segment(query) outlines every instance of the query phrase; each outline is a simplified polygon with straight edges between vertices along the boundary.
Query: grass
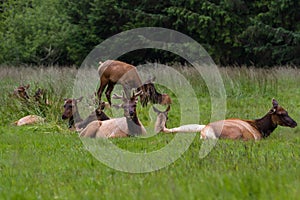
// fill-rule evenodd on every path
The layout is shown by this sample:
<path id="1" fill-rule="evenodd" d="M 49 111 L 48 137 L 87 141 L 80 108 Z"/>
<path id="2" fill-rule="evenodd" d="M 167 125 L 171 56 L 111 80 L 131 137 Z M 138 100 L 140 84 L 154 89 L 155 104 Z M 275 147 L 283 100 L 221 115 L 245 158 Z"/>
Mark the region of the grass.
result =
<path id="1" fill-rule="evenodd" d="M 117 171 L 105 165 L 96 159 L 86 148 L 75 132 L 68 131 L 66 122 L 60 119 L 62 111 L 63 98 L 72 96 L 73 81 L 76 75 L 76 68 L 10 68 L 0 67 L 1 86 L 0 129 L 0 199 L 162 199 L 298 199 L 300 192 L 300 151 L 299 127 L 292 129 L 279 126 L 269 138 L 255 142 L 219 140 L 208 156 L 203 159 L 199 159 L 199 150 L 203 142 L 199 140 L 199 132 L 192 142 L 188 150 L 176 161 L 164 168 L 150 173 L 134 174 Z M 226 117 L 235 117 L 247 119 L 260 118 L 271 108 L 271 98 L 276 98 L 282 106 L 288 110 L 290 115 L 299 123 L 300 119 L 299 111 L 300 105 L 300 70 L 292 67 L 279 67 L 271 69 L 241 68 L 230 67 L 219 69 L 223 79 L 227 97 Z M 165 146 L 174 139 L 173 135 L 158 134 L 148 138 L 125 138 L 115 139 L 111 141 L 121 148 L 133 152 L 147 153 L 157 150 Z M 203 125 L 210 121 L 211 106 L 209 93 L 203 80 L 191 69 L 174 66 L 191 83 L 199 101 L 200 121 Z M 40 107 L 33 103 L 24 103 L 8 95 L 17 85 L 31 83 L 30 95 L 39 87 L 48 88 L 51 106 Z M 37 125 L 20 127 L 13 126 L 11 123 L 27 114 L 38 114 L 46 117 L 46 123 Z M 180 107 L 177 103 L 176 94 L 172 92 L 172 97 L 175 101 L 170 112 L 168 126 L 173 127 L 180 123 Z M 149 119 L 148 113 L 151 106 L 142 109 L 139 105 L 138 110 L 140 119 L 147 124 Z M 170 92 L 167 88 L 160 86 L 159 91 Z M 190 99 L 185 99 L 187 110 Z M 117 115 L 113 110 L 106 112 Z"/>

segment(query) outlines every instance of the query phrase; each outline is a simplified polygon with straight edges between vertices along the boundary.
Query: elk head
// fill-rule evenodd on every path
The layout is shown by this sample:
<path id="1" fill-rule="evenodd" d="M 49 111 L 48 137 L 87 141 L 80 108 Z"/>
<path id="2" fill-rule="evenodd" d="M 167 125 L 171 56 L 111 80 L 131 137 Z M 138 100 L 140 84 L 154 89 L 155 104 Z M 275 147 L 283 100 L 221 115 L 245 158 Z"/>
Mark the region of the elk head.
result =
<path id="1" fill-rule="evenodd" d="M 80 103 L 83 98 L 84 97 L 82 97 L 75 99 L 76 98 L 70 99 L 72 98 L 66 99 L 64 99 L 65 103 L 64 101 L 64 111 L 62 117 L 63 120 L 72 118 L 74 113 L 78 113 L 78 109 L 77 104 L 79 101 Z"/>
<path id="2" fill-rule="evenodd" d="M 168 105 L 167 109 L 164 111 L 160 111 L 155 107 L 153 105 L 153 109 L 157 114 L 157 119 L 155 123 L 155 133 L 158 133 L 163 131 L 166 126 L 166 123 L 168 119 L 168 113 L 170 110 L 170 105 Z"/>
<path id="3" fill-rule="evenodd" d="M 14 90 L 14 93 L 17 97 L 27 100 L 29 99 L 29 97 L 27 93 L 27 89 L 28 90 L 30 86 L 29 84 L 25 86 L 20 86 Z"/>
<path id="4" fill-rule="evenodd" d="M 101 102 L 98 107 L 99 108 L 95 109 L 96 116 L 98 120 L 102 120 L 100 121 L 111 119 L 102 111 L 108 106 L 110 105 L 108 104 L 107 106 L 107 103 L 105 102 Z"/>
<path id="5" fill-rule="evenodd" d="M 133 91 L 133 94 L 130 99 L 127 99 L 123 92 L 123 96 L 119 96 L 115 94 L 114 94 L 113 98 L 116 99 L 120 99 L 124 102 L 122 104 L 118 105 L 114 105 L 114 107 L 121 108 L 125 109 L 124 110 L 124 115 L 125 117 L 133 119 L 133 118 L 137 118 L 136 113 L 136 107 L 138 100 L 138 96 L 142 94 L 142 91 L 140 91 L 135 94 Z"/>
<path id="6" fill-rule="evenodd" d="M 297 126 L 297 123 L 289 116 L 287 111 L 282 107 L 281 107 L 275 99 L 273 99 L 272 102 L 273 106 L 269 113 L 271 115 L 272 121 L 274 124 L 282 126 L 287 126 L 293 128 Z"/>

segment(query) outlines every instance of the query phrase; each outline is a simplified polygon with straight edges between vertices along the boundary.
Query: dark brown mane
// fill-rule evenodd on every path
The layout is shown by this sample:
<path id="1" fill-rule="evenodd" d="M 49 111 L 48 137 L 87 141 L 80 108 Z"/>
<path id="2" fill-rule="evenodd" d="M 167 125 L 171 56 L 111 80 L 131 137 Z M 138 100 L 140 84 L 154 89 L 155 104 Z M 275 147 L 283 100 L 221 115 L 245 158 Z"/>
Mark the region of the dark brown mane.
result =
<path id="1" fill-rule="evenodd" d="M 263 117 L 259 119 L 253 120 L 244 120 L 247 122 L 255 128 L 260 132 L 263 138 L 267 137 L 277 128 L 277 124 L 274 124 L 271 118 L 271 115 L 268 113 Z"/>
<path id="2" fill-rule="evenodd" d="M 138 91 L 142 90 L 143 92 L 143 93 L 140 97 L 141 103 L 144 108 L 150 101 L 152 104 L 156 104 L 169 105 L 172 103 L 171 98 L 166 94 L 162 94 L 157 91 L 154 84 L 155 83 L 149 82 L 142 85 L 142 86 L 138 88 Z"/>

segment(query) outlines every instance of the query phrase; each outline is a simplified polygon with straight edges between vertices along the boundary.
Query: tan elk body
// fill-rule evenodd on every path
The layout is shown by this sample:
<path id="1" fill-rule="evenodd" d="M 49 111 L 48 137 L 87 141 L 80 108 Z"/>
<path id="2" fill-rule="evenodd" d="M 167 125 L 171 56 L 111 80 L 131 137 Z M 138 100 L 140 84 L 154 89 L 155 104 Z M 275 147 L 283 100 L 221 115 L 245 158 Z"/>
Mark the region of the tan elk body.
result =
<path id="1" fill-rule="evenodd" d="M 80 132 L 80 137 L 101 138 L 105 138 L 126 137 L 131 136 L 142 135 L 146 134 L 146 130 L 138 118 L 136 112 L 137 96 L 141 94 L 140 92 L 128 99 L 123 95 L 122 97 L 115 95 L 114 98 L 123 100 L 123 104 L 119 105 L 124 109 L 124 117 L 110 119 L 105 121 L 94 121 L 89 124 L 85 129 Z"/>

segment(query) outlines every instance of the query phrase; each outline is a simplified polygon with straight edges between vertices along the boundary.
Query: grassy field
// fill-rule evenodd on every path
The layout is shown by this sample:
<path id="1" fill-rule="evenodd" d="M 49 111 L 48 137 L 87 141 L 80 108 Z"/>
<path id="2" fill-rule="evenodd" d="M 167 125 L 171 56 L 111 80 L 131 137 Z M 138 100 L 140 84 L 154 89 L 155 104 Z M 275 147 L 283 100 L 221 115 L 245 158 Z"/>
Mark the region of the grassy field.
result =
<path id="1" fill-rule="evenodd" d="M 61 120 L 63 99 L 73 95 L 73 82 L 77 72 L 75 68 L 59 68 L 55 67 L 41 68 L 15 68 L 1 67 L 0 72 L 1 101 L 0 114 L 0 176 L 0 199 L 299 199 L 300 193 L 300 131 L 299 127 L 292 129 L 284 127 L 278 127 L 269 138 L 255 142 L 219 140 L 208 156 L 203 159 L 199 159 L 199 150 L 203 142 L 199 138 L 199 132 L 187 151 L 177 160 L 163 169 L 147 173 L 136 174 L 121 172 L 106 166 L 95 158 L 86 148 L 76 133 L 67 129 L 67 122 Z M 268 112 L 272 105 L 271 101 L 273 97 L 277 99 L 280 105 L 287 109 L 291 117 L 299 124 L 300 120 L 300 69 L 289 67 L 280 67 L 269 69 L 246 68 L 229 67 L 219 69 L 222 76 L 227 95 L 226 104 L 226 118 L 233 117 L 247 119 L 253 119 L 261 117 Z M 153 137 L 143 138 L 124 138 L 111 140 L 119 147 L 133 152 L 151 152 L 159 149 L 170 143 L 175 136 L 171 135 L 149 133 Z M 210 95 L 205 83 L 194 70 L 176 66 L 177 70 L 187 78 L 196 94 L 199 104 L 200 119 L 198 123 L 205 124 L 210 121 L 211 108 Z M 31 83 L 29 91 L 31 96 L 38 87 L 47 88 L 49 100 L 53 103 L 49 106 L 39 106 L 33 102 L 26 103 L 9 96 L 17 85 Z M 46 118 L 46 122 L 38 125 L 19 127 L 14 126 L 13 122 L 28 114 L 37 114 Z M 168 126 L 173 127 L 179 125 L 181 115 L 176 95 L 172 93 L 174 103 L 170 112 Z M 138 109 L 139 117 L 144 124 L 148 123 L 150 106 L 142 109 L 139 104 Z M 160 92 L 170 92 L 163 87 L 159 87 Z M 189 108 L 189 98 L 187 98 L 185 107 Z M 111 109 L 107 111 L 108 115 L 112 113 Z"/>

